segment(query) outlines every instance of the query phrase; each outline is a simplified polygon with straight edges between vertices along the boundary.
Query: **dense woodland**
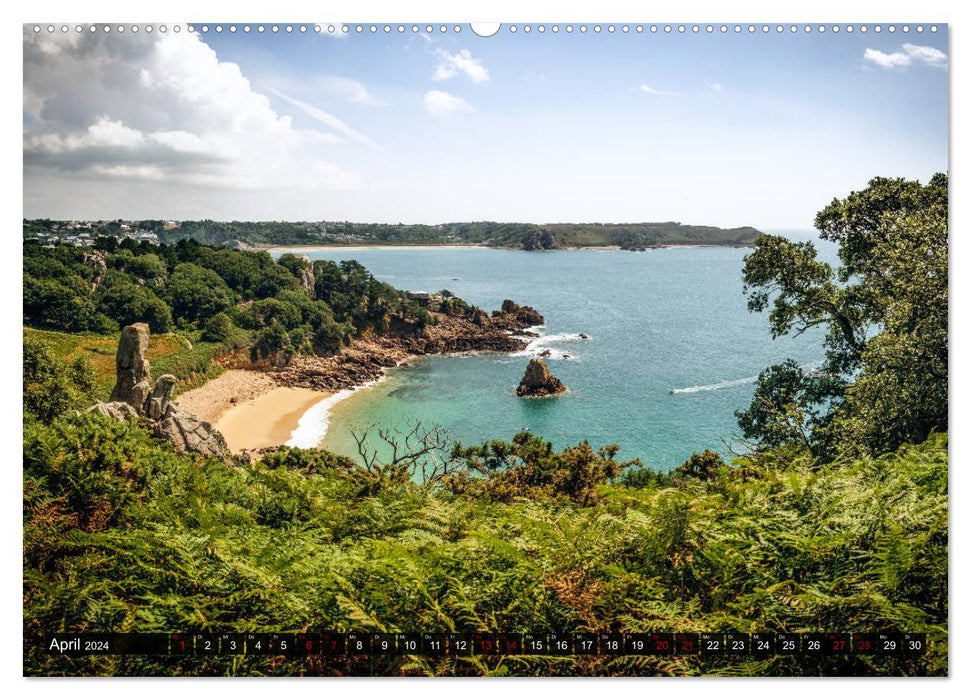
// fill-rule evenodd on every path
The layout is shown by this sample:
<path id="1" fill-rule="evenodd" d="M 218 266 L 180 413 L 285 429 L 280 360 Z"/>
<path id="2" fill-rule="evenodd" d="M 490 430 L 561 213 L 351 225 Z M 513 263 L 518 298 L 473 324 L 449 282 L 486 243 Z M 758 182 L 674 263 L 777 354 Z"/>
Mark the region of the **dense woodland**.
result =
<path id="1" fill-rule="evenodd" d="M 533 250 L 597 246 L 619 246 L 626 249 L 644 249 L 661 245 L 750 245 L 760 232 L 750 227 L 724 229 L 708 226 L 685 225 L 675 222 L 617 224 L 599 223 L 573 223 L 543 224 L 480 222 L 450 223 L 437 225 L 375 224 L 344 222 L 255 222 L 183 221 L 175 228 L 160 220 L 133 221 L 126 225 L 119 221 L 83 222 L 74 227 L 65 228 L 65 222 L 38 219 L 24 221 L 23 228 L 25 239 L 54 232 L 64 236 L 85 233 L 91 236 L 124 236 L 124 226 L 156 235 L 160 243 L 171 243 L 188 238 L 210 245 L 242 244 L 257 245 L 424 245 L 461 244 Z"/>
<path id="2" fill-rule="evenodd" d="M 309 261 L 286 253 L 276 261 L 267 253 L 207 247 L 189 239 L 165 246 L 101 235 L 90 248 L 60 245 L 50 248 L 33 241 L 24 245 L 24 323 L 30 327 L 76 333 L 117 334 L 119 328 L 134 322 L 147 322 L 153 333 L 183 332 L 196 340 L 250 347 L 254 359 L 272 356 L 290 357 L 297 353 L 328 353 L 337 350 L 352 337 L 368 331 L 384 332 L 392 315 L 418 326 L 435 322 L 427 310 L 401 291 L 378 281 L 358 262 Z M 463 301 L 450 297 L 447 304 L 464 307 Z"/>
<path id="3" fill-rule="evenodd" d="M 253 463 L 177 454 L 141 427 L 80 413 L 95 392 L 91 363 L 32 331 L 24 336 L 24 638 L 45 631 L 594 631 L 903 631 L 928 633 L 932 645 L 921 658 L 731 657 L 716 663 L 701 657 L 479 657 L 433 661 L 414 657 L 289 660 L 246 657 L 52 659 L 25 648 L 25 672 L 32 674 L 275 674 L 942 675 L 947 673 L 948 576 L 947 403 L 947 177 L 939 174 L 927 184 L 881 178 L 822 209 L 815 225 L 841 248 L 837 270 L 817 260 L 812 245 L 761 235 L 746 260 L 744 282 L 752 311 L 768 311 L 769 332 L 785 335 L 818 325 L 827 328 L 825 367 L 807 375 L 791 362 L 766 369 L 738 423 L 750 447 L 744 455 L 695 454 L 671 474 L 620 458 L 622 447 L 581 444 L 559 450 L 530 432 L 478 445 L 448 444 L 435 429 L 388 437 L 403 447 L 392 462 L 354 461 L 319 450 L 280 449 Z M 303 260 L 205 247 L 192 242 L 157 247 L 99 242 L 104 268 L 88 259 L 98 250 L 24 245 L 24 323 L 89 337 L 151 314 L 180 332 L 258 349 L 269 327 L 283 330 L 287 352 L 326 352 L 367 329 L 379 332 L 394 312 L 422 322 L 403 296 L 354 265 L 314 264 L 314 300 L 301 285 Z"/>

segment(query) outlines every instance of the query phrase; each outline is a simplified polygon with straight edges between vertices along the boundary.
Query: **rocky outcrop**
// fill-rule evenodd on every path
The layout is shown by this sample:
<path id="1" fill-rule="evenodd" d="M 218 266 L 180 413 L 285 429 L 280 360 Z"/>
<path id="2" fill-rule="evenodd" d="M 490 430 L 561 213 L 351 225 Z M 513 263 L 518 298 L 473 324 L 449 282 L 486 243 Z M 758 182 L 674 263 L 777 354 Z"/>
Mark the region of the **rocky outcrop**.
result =
<path id="1" fill-rule="evenodd" d="M 519 305 L 512 301 L 507 299 L 502 302 L 501 310 L 493 312 L 493 317 L 499 317 L 503 316 L 512 317 L 518 323 L 526 327 L 542 325 L 545 323 L 544 317 L 532 307 Z"/>
<path id="2" fill-rule="evenodd" d="M 145 412 L 147 417 L 151 420 L 157 421 L 163 419 L 170 404 L 176 382 L 176 378 L 170 374 L 160 376 L 152 392 L 145 405 Z"/>
<path id="3" fill-rule="evenodd" d="M 396 366 L 411 356 L 474 352 L 490 352 L 505 353 L 522 351 L 528 346 L 523 337 L 532 333 L 525 328 L 543 319 L 535 310 L 509 302 L 505 305 L 506 311 L 495 311 L 491 317 L 476 306 L 460 314 L 450 313 L 434 313 L 435 323 L 420 325 L 393 316 L 387 333 L 354 340 L 351 345 L 330 356 L 297 356 L 283 369 L 273 374 L 273 379 L 282 386 L 302 387 L 326 391 L 335 391 L 352 388 L 381 378 L 387 368 Z"/>
<path id="4" fill-rule="evenodd" d="M 300 272 L 300 284 L 302 288 L 312 300 L 315 295 L 315 278 L 312 261 L 308 255 L 304 254 L 298 257 L 305 263 Z"/>
<path id="5" fill-rule="evenodd" d="M 150 330 L 147 324 L 136 323 L 125 327 L 122 331 L 116 356 L 116 381 L 109 403 L 100 402 L 89 408 L 87 412 L 96 412 L 120 422 L 132 422 L 144 418 L 155 436 L 168 440 L 179 451 L 194 452 L 207 456 L 227 456 L 229 452 L 224 437 L 209 424 L 188 412 L 180 410 L 172 401 L 177 378 L 170 374 L 162 375 L 152 388 L 150 364 L 146 356 Z"/>
<path id="6" fill-rule="evenodd" d="M 85 411 L 88 413 L 99 413 L 99 414 L 112 419 L 118 422 L 131 422 L 137 420 L 139 416 L 138 412 L 129 404 L 122 402 L 111 402 L 107 403 L 99 401 Z"/>
<path id="7" fill-rule="evenodd" d="M 94 275 L 91 284 L 91 292 L 97 291 L 107 272 L 107 257 L 105 251 L 94 249 L 82 253 L 82 261 L 87 265 L 92 268 Z"/>
<path id="8" fill-rule="evenodd" d="M 566 391 L 566 386 L 558 379 L 551 375 L 547 366 L 543 360 L 533 359 L 529 363 L 522 379 L 516 389 L 516 395 L 523 397 L 541 397 L 557 395 Z"/>
<path id="9" fill-rule="evenodd" d="M 150 365 L 146 357 L 149 335 L 149 326 L 144 323 L 137 323 L 125 327 L 122 331 L 116 355 L 116 382 L 110 397 L 110 401 L 128 403 L 141 413 L 142 408 L 151 391 L 150 380 Z"/>
<path id="10" fill-rule="evenodd" d="M 212 428 L 210 423 L 200 420 L 190 413 L 177 409 L 173 404 L 169 403 L 161 420 L 153 422 L 152 429 L 156 436 L 167 440 L 180 452 L 193 452 L 206 456 L 226 456 L 229 452 L 228 446 L 222 434 Z"/>

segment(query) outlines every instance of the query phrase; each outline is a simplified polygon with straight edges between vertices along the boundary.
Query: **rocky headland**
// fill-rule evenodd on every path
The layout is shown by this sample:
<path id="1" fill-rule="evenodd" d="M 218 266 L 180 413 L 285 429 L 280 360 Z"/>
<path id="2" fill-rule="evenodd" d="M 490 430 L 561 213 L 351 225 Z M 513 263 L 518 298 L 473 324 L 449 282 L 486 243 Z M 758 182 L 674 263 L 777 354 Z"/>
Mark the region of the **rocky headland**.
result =
<path id="1" fill-rule="evenodd" d="M 475 307 L 460 313 L 434 312 L 430 314 L 435 322 L 421 325 L 406 322 L 398 317 L 392 317 L 388 332 L 381 334 L 367 334 L 331 356 L 297 356 L 284 368 L 271 370 L 270 374 L 281 386 L 302 387 L 332 392 L 354 388 L 381 378 L 387 368 L 395 367 L 410 357 L 427 355 L 478 352 L 512 353 L 525 349 L 528 342 L 522 338 L 535 334 L 526 329 L 544 324 L 543 316 L 531 307 L 505 300 L 501 309 L 489 314 Z"/>

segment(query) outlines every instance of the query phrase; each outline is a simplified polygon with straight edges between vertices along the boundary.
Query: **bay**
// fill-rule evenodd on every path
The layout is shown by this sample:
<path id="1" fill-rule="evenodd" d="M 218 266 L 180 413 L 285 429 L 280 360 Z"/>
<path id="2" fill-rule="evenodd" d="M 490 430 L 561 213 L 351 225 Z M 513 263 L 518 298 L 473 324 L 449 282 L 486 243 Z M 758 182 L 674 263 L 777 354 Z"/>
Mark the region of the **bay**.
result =
<path id="1" fill-rule="evenodd" d="M 758 372 L 791 356 L 809 370 L 823 360 L 822 331 L 810 331 L 798 337 L 771 338 L 766 315 L 748 312 L 742 285 L 743 259 L 750 249 L 695 246 L 644 251 L 590 250 L 531 252 L 475 248 L 339 249 L 289 250 L 316 259 L 357 260 L 381 280 L 403 289 L 428 292 L 445 289 L 487 310 L 498 308 L 505 298 L 535 307 L 547 320 L 540 339 L 522 356 L 487 354 L 422 358 L 405 367 L 391 370 L 385 380 L 336 404 L 327 417 L 329 425 L 322 447 L 354 457 L 358 454 L 353 434 L 374 426 L 407 430 L 419 420 L 425 427 L 442 426 L 455 439 L 467 444 L 510 438 L 524 427 L 552 441 L 558 450 L 586 439 L 593 446 L 620 444 L 622 458 L 640 457 L 646 465 L 670 470 L 695 452 L 709 448 L 724 452 L 741 439 L 734 412 L 749 405 Z M 550 371 L 569 387 L 569 393 L 550 399 L 521 399 L 513 392 L 530 358 L 547 349 Z M 824 260 L 836 263 L 835 246 L 814 240 Z M 811 231 L 774 231 L 797 240 L 814 239 Z"/>

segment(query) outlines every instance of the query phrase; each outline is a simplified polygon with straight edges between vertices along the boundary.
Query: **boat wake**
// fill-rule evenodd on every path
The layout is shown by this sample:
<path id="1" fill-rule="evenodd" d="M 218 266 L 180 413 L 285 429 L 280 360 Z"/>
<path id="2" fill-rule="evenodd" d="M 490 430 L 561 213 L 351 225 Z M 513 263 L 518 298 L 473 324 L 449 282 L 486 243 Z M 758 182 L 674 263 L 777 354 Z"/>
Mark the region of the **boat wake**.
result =
<path id="1" fill-rule="evenodd" d="M 758 376 L 754 376 L 731 380 L 728 380 L 710 384 L 681 388 L 673 388 L 669 390 L 670 393 L 675 394 L 694 393 L 708 391 L 713 391 L 753 383 L 758 379 Z"/>
<path id="2" fill-rule="evenodd" d="M 680 388 L 675 388 L 669 389 L 669 393 L 674 394 L 696 393 L 699 392 L 712 391 L 734 387 L 756 382 L 758 379 L 758 375 L 754 376 L 722 381 L 710 384 Z M 822 365 L 822 361 L 816 361 L 802 366 L 803 371 L 808 375 L 819 370 Z"/>

